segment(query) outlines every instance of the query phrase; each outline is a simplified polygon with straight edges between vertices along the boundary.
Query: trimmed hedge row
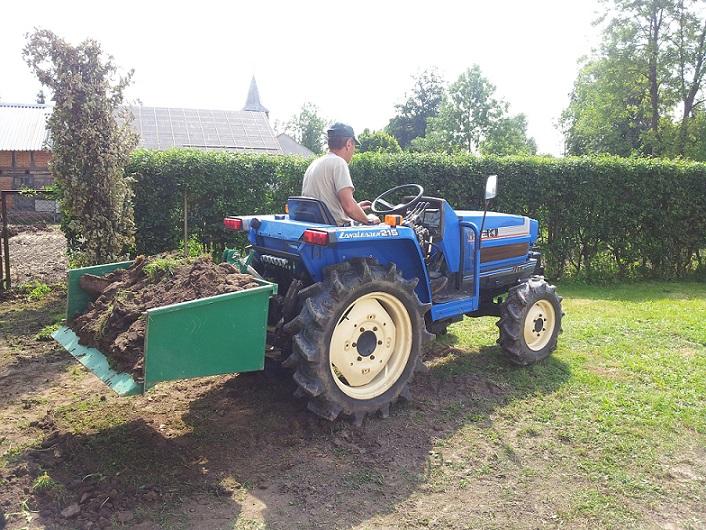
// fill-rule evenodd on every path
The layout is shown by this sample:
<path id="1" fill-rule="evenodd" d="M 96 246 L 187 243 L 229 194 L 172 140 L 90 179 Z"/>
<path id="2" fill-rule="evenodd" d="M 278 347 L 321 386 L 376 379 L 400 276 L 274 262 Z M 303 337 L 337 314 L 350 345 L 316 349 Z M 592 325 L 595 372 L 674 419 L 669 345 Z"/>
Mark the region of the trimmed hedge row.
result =
<path id="1" fill-rule="evenodd" d="M 456 209 L 478 209 L 486 175 L 499 175 L 499 193 L 492 210 L 519 213 L 538 219 L 542 230 L 541 246 L 551 275 L 556 278 L 566 274 L 594 279 L 637 276 L 683 277 L 704 264 L 702 252 L 706 245 L 706 164 L 670 160 L 609 157 L 574 157 L 558 159 L 542 157 L 475 157 L 464 155 L 364 153 L 356 156 L 350 165 L 358 199 L 371 198 L 400 183 L 419 183 L 428 194 L 446 198 Z M 292 156 L 250 155 L 184 150 L 159 151 L 135 151 L 129 171 L 135 175 L 135 212 L 138 252 L 150 254 L 177 247 L 182 237 L 184 196 L 188 205 L 189 230 L 205 244 L 217 249 L 236 240 L 221 229 L 224 215 L 281 212 L 288 196 L 300 193 L 301 179 L 310 160 Z"/>

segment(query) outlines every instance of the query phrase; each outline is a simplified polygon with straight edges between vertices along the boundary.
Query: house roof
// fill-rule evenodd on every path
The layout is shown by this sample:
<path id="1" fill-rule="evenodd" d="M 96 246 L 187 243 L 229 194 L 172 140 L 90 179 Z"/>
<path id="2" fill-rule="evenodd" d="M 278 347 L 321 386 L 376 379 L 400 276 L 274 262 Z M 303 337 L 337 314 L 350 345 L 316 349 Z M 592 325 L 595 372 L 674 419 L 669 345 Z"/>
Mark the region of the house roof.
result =
<path id="1" fill-rule="evenodd" d="M 51 106 L 40 104 L 26 104 L 0 103 L 0 151 L 37 151 L 47 149 L 48 132 L 46 126 L 46 120 L 51 111 Z"/>
<path id="2" fill-rule="evenodd" d="M 233 111 L 175 108 L 135 106 L 130 108 L 134 118 L 132 125 L 140 137 L 139 142 L 140 147 L 163 150 L 174 147 L 186 147 L 207 150 L 230 150 L 236 152 L 279 154 L 284 152 L 264 112 L 252 111 Z M 46 120 L 52 110 L 50 105 L 0 103 L 0 150 L 15 151 L 33 151 L 47 149 L 48 135 Z"/>
<path id="3" fill-rule="evenodd" d="M 282 149 L 284 154 L 293 154 L 305 156 L 313 156 L 316 154 L 305 146 L 300 144 L 292 137 L 285 133 L 281 133 L 276 137 Z"/>
<path id="4" fill-rule="evenodd" d="M 136 106 L 131 108 L 134 118 L 133 125 L 140 136 L 140 146 L 155 149 L 167 149 L 173 147 L 186 147 L 209 150 L 232 150 L 238 152 L 252 152 L 278 154 L 283 152 L 264 112 L 211 110 Z"/>

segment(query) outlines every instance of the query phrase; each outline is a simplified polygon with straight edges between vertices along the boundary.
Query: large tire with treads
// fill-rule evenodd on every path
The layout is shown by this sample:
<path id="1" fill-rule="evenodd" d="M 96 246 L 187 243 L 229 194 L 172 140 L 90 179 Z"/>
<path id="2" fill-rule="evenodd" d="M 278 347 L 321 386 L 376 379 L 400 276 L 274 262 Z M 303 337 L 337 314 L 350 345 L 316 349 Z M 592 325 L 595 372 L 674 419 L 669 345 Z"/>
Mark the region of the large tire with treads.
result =
<path id="1" fill-rule="evenodd" d="M 285 326 L 285 330 L 293 335 L 292 354 L 283 364 L 293 369 L 299 395 L 308 397 L 308 409 L 331 422 L 341 414 L 350 415 L 359 426 L 366 416 L 378 412 L 384 417 L 388 417 L 390 404 L 402 396 L 408 397 L 408 386 L 416 369 L 422 366 L 421 356 L 425 344 L 434 337 L 425 329 L 424 316 L 431 305 L 421 303 L 415 292 L 417 280 L 404 280 L 394 264 L 384 267 L 371 258 L 359 258 L 329 267 L 324 274 L 324 280 L 302 290 L 303 305 L 300 314 Z"/>
<path id="2" fill-rule="evenodd" d="M 539 361 L 545 358 L 556 349 L 558 336 L 561 332 L 561 322 L 564 315 L 561 305 L 562 298 L 557 295 L 555 286 L 549 284 L 540 276 L 533 276 L 526 281 L 510 289 L 507 298 L 501 305 L 501 317 L 497 324 L 500 330 L 498 341 L 507 358 L 513 363 L 525 366 Z"/>

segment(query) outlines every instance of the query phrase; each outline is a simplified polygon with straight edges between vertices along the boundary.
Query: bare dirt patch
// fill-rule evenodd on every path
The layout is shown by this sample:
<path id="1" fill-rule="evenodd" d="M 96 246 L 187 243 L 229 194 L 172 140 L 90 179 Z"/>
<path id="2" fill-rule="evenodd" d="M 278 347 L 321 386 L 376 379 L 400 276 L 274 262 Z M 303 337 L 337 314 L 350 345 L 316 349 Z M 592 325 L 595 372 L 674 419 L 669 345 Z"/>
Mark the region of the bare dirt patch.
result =
<path id="1" fill-rule="evenodd" d="M 12 285 L 16 286 L 34 280 L 49 284 L 65 283 L 68 263 L 66 251 L 67 247 L 65 236 L 58 225 L 41 225 L 12 225 L 7 228 L 10 234 L 9 245 L 10 271 Z"/>
<path id="2" fill-rule="evenodd" d="M 97 348 L 104 353 L 118 372 L 131 372 L 139 381 L 143 376 L 144 346 L 146 326 L 146 310 L 154 308 L 238 291 L 259 286 L 251 275 L 241 274 L 235 267 L 227 263 L 214 264 L 209 257 L 202 257 L 195 260 L 179 261 L 174 256 L 163 256 L 146 257 L 141 256 L 127 269 L 120 269 L 102 277 L 82 277 L 82 286 L 93 289 L 99 296 L 89 307 L 85 313 L 73 320 L 71 327 L 79 337 L 81 344 Z"/>

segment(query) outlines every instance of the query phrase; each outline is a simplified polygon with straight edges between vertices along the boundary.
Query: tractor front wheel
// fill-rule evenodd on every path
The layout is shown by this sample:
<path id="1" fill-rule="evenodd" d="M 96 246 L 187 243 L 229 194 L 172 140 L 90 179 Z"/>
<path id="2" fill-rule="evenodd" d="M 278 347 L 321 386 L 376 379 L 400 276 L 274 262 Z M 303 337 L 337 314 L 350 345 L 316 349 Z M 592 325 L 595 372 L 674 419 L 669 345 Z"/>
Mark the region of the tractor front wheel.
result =
<path id="1" fill-rule="evenodd" d="M 517 365 L 528 365 L 544 359 L 556 348 L 558 336 L 561 331 L 561 322 L 563 315 L 560 298 L 556 293 L 556 287 L 547 283 L 542 276 L 533 276 L 525 282 L 510 289 L 508 296 L 501 306 L 501 318 L 497 323 L 501 333 L 498 341 L 509 360 Z"/>
<path id="2" fill-rule="evenodd" d="M 414 291 L 417 281 L 404 279 L 392 263 L 385 268 L 372 259 L 357 259 L 327 268 L 324 280 L 302 291 L 305 298 L 301 312 L 287 327 L 294 332 L 292 355 L 284 364 L 295 368 L 294 378 L 299 386 L 299 393 L 309 397 L 308 409 L 327 419 L 334 420 L 341 413 L 352 416 L 356 424 L 361 424 L 366 415 L 380 412 L 385 418 L 389 413 L 389 406 L 401 395 L 407 395 L 407 386 L 421 360 L 422 345 L 433 336 L 425 330 L 424 315 L 428 307 L 420 302 Z"/>

